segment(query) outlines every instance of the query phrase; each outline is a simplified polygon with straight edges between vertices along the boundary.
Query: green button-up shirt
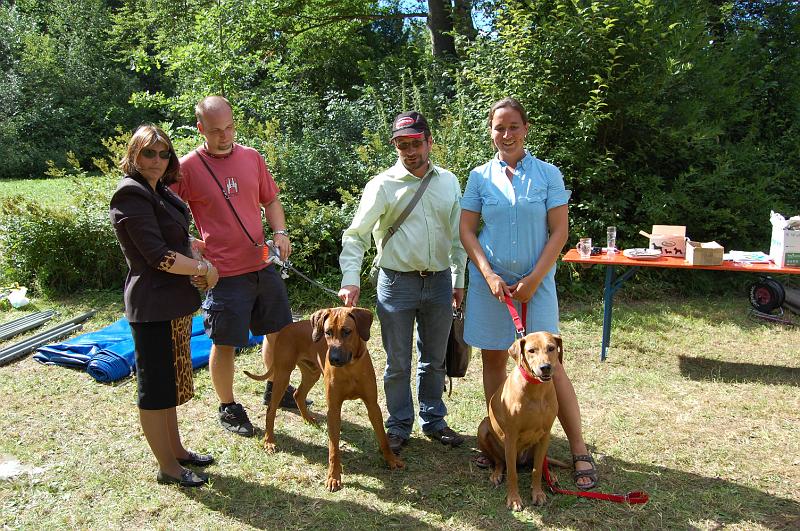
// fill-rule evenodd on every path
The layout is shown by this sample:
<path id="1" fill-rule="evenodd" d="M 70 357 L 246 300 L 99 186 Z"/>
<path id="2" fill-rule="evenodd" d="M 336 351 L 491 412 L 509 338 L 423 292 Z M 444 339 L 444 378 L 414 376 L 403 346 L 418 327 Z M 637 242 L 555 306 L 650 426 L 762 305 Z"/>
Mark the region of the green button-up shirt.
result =
<path id="1" fill-rule="evenodd" d="M 343 275 L 341 286 L 350 285 L 360 286 L 360 273 L 364 254 L 371 246 L 371 236 L 375 241 L 380 255 L 379 266 L 399 271 L 440 271 L 451 268 L 454 288 L 464 288 L 464 274 L 467 255 L 460 241 L 459 230 L 461 189 L 460 184 L 453 173 L 431 164 L 426 176 L 432 172 L 431 181 L 417 204 L 383 249 L 383 240 L 389 229 L 409 203 L 420 185 L 421 179 L 410 174 L 399 159 L 395 165 L 372 178 L 366 185 L 350 227 L 343 232 L 340 265 Z"/>

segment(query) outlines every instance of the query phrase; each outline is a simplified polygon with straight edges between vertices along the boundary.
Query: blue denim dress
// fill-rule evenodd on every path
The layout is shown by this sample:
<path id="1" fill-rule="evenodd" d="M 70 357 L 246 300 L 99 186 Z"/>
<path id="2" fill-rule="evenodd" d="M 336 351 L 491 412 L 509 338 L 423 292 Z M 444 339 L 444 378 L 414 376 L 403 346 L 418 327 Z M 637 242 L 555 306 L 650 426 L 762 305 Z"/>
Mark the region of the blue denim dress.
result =
<path id="1" fill-rule="evenodd" d="M 497 157 L 471 171 L 461 203 L 463 209 L 480 213 L 484 224 L 477 238 L 494 271 L 509 284 L 513 284 L 532 271 L 549 238 L 547 210 L 566 204 L 571 194 L 565 187 L 563 177 L 557 168 L 534 157 L 528 151 L 517 166 L 512 181 L 505 174 L 505 164 Z M 466 301 L 465 326 L 465 341 L 472 346 L 483 349 L 505 350 L 514 342 L 515 330 L 506 305 L 494 297 L 479 270 L 470 262 L 468 266 L 469 283 Z M 528 305 L 526 332 L 547 331 L 558 334 L 559 314 L 553 267 L 544 278 Z"/>

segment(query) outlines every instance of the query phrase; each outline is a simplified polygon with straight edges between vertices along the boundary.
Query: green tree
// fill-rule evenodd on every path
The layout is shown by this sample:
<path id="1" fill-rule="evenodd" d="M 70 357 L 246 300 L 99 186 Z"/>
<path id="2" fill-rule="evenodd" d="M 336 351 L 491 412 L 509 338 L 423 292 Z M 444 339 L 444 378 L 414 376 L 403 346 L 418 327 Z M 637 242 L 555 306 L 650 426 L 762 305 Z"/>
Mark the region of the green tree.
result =
<path id="1" fill-rule="evenodd" d="M 128 125 L 133 121 L 132 110 L 125 104 L 134 87 L 132 78 L 110 61 L 103 40 L 109 21 L 107 8 L 102 0 L 55 0 L 49 1 L 23 0 L 10 5 L 0 5 L 0 31 L 4 36 L 0 43 L 0 161 L 0 178 L 40 176 L 48 159 L 63 163 L 67 151 L 74 151 L 82 162 L 87 163 L 91 158 L 102 154 L 101 138 L 110 134 L 118 123 Z"/>

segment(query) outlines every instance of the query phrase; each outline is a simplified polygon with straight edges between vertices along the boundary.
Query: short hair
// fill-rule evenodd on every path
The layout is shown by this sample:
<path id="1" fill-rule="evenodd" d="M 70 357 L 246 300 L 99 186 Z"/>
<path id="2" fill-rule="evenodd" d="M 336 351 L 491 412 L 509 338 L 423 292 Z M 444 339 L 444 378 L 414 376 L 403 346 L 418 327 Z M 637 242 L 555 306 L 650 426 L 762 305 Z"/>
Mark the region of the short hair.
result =
<path id="1" fill-rule="evenodd" d="M 195 107 L 195 114 L 197 122 L 203 123 L 202 117 L 207 111 L 220 108 L 221 106 L 225 106 L 233 112 L 232 104 L 223 96 L 215 95 L 204 97 Z"/>
<path id="2" fill-rule="evenodd" d="M 159 127 L 150 123 L 141 125 L 135 130 L 128 143 L 126 152 L 120 162 L 120 167 L 126 175 L 132 175 L 140 173 L 136 166 L 136 160 L 142 150 L 160 142 L 166 145 L 170 153 L 170 157 L 169 162 L 164 174 L 160 179 L 165 185 L 169 186 L 178 180 L 180 167 L 180 163 L 171 141 L 167 134 Z"/>
<path id="3" fill-rule="evenodd" d="M 491 128 L 493 117 L 497 110 L 506 107 L 516 110 L 521 116 L 524 125 L 528 123 L 528 118 L 527 113 L 523 105 L 516 99 L 512 97 L 506 97 L 493 104 L 488 115 L 488 127 Z"/>

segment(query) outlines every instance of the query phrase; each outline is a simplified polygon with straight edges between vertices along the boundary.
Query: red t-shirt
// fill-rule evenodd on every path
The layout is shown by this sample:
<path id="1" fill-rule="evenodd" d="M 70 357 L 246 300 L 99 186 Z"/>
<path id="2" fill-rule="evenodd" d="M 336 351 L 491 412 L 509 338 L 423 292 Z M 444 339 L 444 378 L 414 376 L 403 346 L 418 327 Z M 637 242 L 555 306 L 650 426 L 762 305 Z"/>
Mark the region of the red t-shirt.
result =
<path id="1" fill-rule="evenodd" d="M 262 247 L 255 247 L 249 238 L 260 244 L 264 242 L 261 207 L 272 202 L 277 197 L 278 188 L 261 155 L 252 148 L 234 144 L 231 153 L 223 157 L 212 156 L 202 147 L 187 154 L 181 160 L 181 180 L 171 187 L 189 206 L 201 236 L 206 245 L 205 257 L 216 266 L 221 276 L 233 276 L 259 270 L 267 266 L 262 258 Z M 220 188 L 202 161 L 208 164 L 222 188 L 228 192 L 231 203 L 250 238 L 245 233 L 228 205 Z"/>

